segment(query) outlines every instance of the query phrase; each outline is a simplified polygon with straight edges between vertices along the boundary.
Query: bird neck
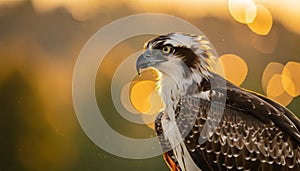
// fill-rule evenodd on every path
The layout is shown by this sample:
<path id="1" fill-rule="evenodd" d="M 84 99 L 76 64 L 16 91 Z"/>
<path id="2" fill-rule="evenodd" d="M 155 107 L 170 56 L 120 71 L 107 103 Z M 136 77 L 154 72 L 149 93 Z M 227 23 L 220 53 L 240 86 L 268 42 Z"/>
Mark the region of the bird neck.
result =
<path id="1" fill-rule="evenodd" d="M 161 78 L 159 81 L 159 87 L 160 87 L 159 91 L 164 103 L 164 112 L 166 116 L 167 117 L 171 120 L 175 120 L 175 115 L 174 111 L 176 110 L 177 105 L 182 97 L 186 95 L 189 88 L 194 85 L 197 84 L 197 85 L 201 83 L 202 81 L 202 77 L 200 73 L 201 72 L 193 72 L 189 75 L 185 75 L 181 72 L 182 73 L 178 72 L 177 73 L 173 73 L 173 75 L 162 73 Z"/>

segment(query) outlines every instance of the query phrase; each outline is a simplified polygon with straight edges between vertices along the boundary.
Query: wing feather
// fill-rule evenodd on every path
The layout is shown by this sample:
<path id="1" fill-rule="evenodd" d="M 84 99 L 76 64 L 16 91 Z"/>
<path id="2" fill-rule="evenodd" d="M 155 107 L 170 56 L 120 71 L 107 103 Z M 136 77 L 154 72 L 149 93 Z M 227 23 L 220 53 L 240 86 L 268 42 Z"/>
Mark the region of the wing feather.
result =
<path id="1" fill-rule="evenodd" d="M 300 140 L 299 127 L 299 120 L 288 110 L 276 103 L 262 96 L 239 88 L 228 82 L 226 89 L 226 103 L 223 115 L 215 115 L 223 117 L 216 129 L 211 128 L 214 124 L 206 124 L 209 125 L 206 129 L 203 124 L 216 122 L 210 116 L 209 111 L 211 104 L 209 101 L 190 98 L 186 99 L 181 99 L 181 104 L 177 110 L 179 112 L 177 120 L 181 120 L 177 123 L 182 123 L 181 118 L 192 118 L 190 115 L 197 113 L 196 121 L 189 123 L 195 125 L 185 138 L 185 144 L 190 154 L 197 165 L 203 170 L 241 170 L 239 169 L 248 170 L 288 170 L 286 169 L 296 170 L 300 170 L 300 149 L 299 144 Z M 209 131 L 213 129 L 214 133 L 209 137 L 207 137 L 206 142 L 202 143 L 201 130 Z M 190 105 L 198 102 L 198 112 L 195 111 L 195 106 Z M 201 85 L 209 89 L 205 82 Z M 186 132 L 185 128 L 182 132 Z M 181 130 L 183 127 L 179 127 Z M 222 89 L 222 87 L 217 88 Z"/>
<path id="2" fill-rule="evenodd" d="M 196 165 L 203 170 L 295 170 L 300 170 L 300 135 L 299 131 L 300 127 L 300 121 L 288 110 L 284 107 L 263 96 L 237 87 L 227 81 L 226 87 L 219 85 L 215 91 L 222 93 L 226 90 L 226 104 L 223 113 L 218 113 L 220 110 L 210 113 L 211 103 L 210 101 L 197 98 L 187 98 L 183 97 L 178 104 L 176 111 L 176 122 L 182 136 L 184 138 L 186 147 Z M 163 149 L 170 149 L 170 144 L 164 139 L 160 121 L 161 117 L 164 113 L 160 113 L 157 118 L 155 125 L 158 136 Z M 168 151 L 164 157 L 171 170 L 181 170 L 172 151 Z M 210 90 L 210 82 L 202 82 L 199 89 L 202 91 Z M 215 74 L 213 79 L 224 79 Z M 220 122 L 215 118 L 221 116 Z M 207 134 L 200 134 L 203 130 Z"/>

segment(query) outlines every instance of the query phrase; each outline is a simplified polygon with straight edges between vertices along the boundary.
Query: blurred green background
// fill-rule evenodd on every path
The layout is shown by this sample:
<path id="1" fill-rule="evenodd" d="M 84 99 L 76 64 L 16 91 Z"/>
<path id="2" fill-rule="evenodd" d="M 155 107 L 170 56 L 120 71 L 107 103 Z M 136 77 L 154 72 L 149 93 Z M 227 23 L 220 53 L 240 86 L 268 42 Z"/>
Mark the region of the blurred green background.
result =
<path id="1" fill-rule="evenodd" d="M 248 75 L 241 86 L 248 89 L 264 94 L 262 83 L 262 76 L 268 64 L 274 62 L 285 64 L 292 61 L 300 63 L 300 4 L 296 1 L 291 0 L 274 2 L 268 1 L 254 1 L 258 4 L 262 4 L 269 9 L 273 18 L 271 28 L 264 36 L 254 31 L 246 24 L 239 23 L 232 17 L 228 8 L 228 1 L 193 1 L 186 3 L 179 1 L 110 1 L 77 0 L 73 1 L 27 0 L 6 1 L 0 0 L 0 143 L 0 171 L 29 170 L 99 170 L 103 171 L 118 170 L 144 171 L 161 170 L 168 170 L 161 156 L 140 160 L 124 159 L 110 154 L 97 147 L 85 134 L 78 123 L 72 102 L 72 75 L 75 63 L 80 51 L 90 37 L 103 26 L 119 18 L 134 14 L 145 12 L 158 12 L 172 15 L 183 18 L 198 27 L 210 40 L 220 55 L 229 53 L 238 55 L 245 61 L 248 67 Z M 117 113 L 112 102 L 110 92 L 110 84 L 111 78 L 117 66 L 129 55 L 142 49 L 143 45 L 151 36 L 138 36 L 123 42 L 111 51 L 99 69 L 96 84 L 96 91 L 98 103 L 107 122 L 116 130 L 131 137 L 145 138 L 155 135 L 152 129 L 144 125 L 139 125 L 128 122 Z M 294 96 L 287 107 L 300 117 L 300 97 Z"/>

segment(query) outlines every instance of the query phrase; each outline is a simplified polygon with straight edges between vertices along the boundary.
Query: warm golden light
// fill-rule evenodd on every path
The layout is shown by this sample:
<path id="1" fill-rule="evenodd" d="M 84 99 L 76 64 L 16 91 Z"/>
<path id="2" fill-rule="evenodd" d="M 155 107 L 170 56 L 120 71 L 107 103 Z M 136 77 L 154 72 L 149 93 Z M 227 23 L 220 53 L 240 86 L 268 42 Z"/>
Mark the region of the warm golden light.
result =
<path id="1" fill-rule="evenodd" d="M 238 22 L 246 24 L 253 22 L 259 12 L 258 6 L 264 6 L 268 8 L 274 17 L 278 21 L 291 31 L 295 33 L 300 34 L 300 12 L 300 0 L 276 0 L 276 2 L 269 0 L 260 1 L 254 0 L 211 0 L 207 1 L 201 0 L 166 0 L 162 1 L 156 0 L 137 0 L 133 1 L 119 0 L 112 1 L 104 0 L 99 1 L 91 0 L 30 0 L 36 12 L 47 12 L 55 10 L 58 8 L 64 8 L 70 13 L 75 20 L 84 21 L 94 18 L 103 9 L 114 8 L 123 4 L 133 10 L 139 12 L 156 12 L 167 13 L 171 12 L 175 15 L 182 15 L 190 17 L 204 17 L 209 15 L 214 17 L 231 19 L 232 16 Z M 18 5 L 26 0 L 0 0 L 0 5 Z M 230 15 L 227 14 L 229 10 Z M 180 6 L 180 8 L 176 7 Z"/>
<path id="2" fill-rule="evenodd" d="M 89 19 L 93 17 L 99 12 L 100 8 L 104 7 L 104 5 L 103 1 L 87 0 L 72 0 L 74 1 L 66 0 L 31 0 L 33 5 L 34 9 L 39 12 L 47 12 L 52 11 L 58 8 L 62 7 L 64 8 L 72 14 L 73 18 L 80 21 L 84 21 Z M 116 4 L 111 2 L 110 2 L 110 4 Z"/>
<path id="3" fill-rule="evenodd" d="M 143 114 L 150 115 L 158 114 L 158 113 L 163 107 L 163 103 L 161 97 L 158 92 L 157 87 L 157 83 L 159 75 L 158 72 L 152 69 L 142 71 L 141 75 L 136 77 L 133 81 L 129 87 L 130 91 L 130 101 L 133 107 L 138 111 Z"/>
<path id="4" fill-rule="evenodd" d="M 144 80 L 146 81 L 141 81 L 137 83 L 132 87 L 130 97 L 132 104 L 133 105 L 135 109 L 144 114 L 152 115 L 154 114 L 158 114 L 158 113 L 163 107 L 163 103 L 161 97 L 156 89 L 156 82 L 149 80 Z"/>
<path id="5" fill-rule="evenodd" d="M 128 83 L 122 87 L 120 99 L 123 106 L 126 110 L 133 114 L 138 114 L 139 112 L 133 107 L 131 102 L 130 99 L 130 94 L 129 96 L 130 88 L 130 83 Z"/>
<path id="6" fill-rule="evenodd" d="M 276 97 L 280 95 L 285 91 L 281 82 L 282 76 L 280 74 L 276 74 L 272 76 L 267 86 L 267 96 L 270 97 Z"/>
<path id="7" fill-rule="evenodd" d="M 142 113 L 146 113 L 147 112 L 151 109 L 151 105 L 149 99 L 150 94 L 155 90 L 156 84 L 154 81 L 146 80 L 145 81 L 141 81 L 137 83 L 132 87 L 130 97 L 132 104 L 136 109 Z"/>
<path id="8" fill-rule="evenodd" d="M 292 96 L 295 97 L 299 95 L 300 95 L 300 63 L 294 62 L 288 62 L 285 66 L 282 72 L 283 78 L 282 80 L 284 89 Z"/>
<path id="9" fill-rule="evenodd" d="M 62 7 L 66 7 L 70 5 L 71 5 L 70 0 L 69 2 L 65 0 L 41 0 L 43 1 L 37 0 L 31 0 L 33 7 L 36 11 L 41 12 L 48 12 L 56 9 L 57 8 Z M 78 3 L 77 1 L 76 3 Z"/>
<path id="10" fill-rule="evenodd" d="M 267 95 L 268 97 L 276 101 L 284 106 L 287 106 L 293 99 L 293 97 L 288 94 L 284 89 L 283 85 L 282 84 L 282 75 L 280 74 L 276 74 L 274 75 L 273 75 L 269 82 L 267 86 L 267 91 L 266 89 Z"/>
<path id="11" fill-rule="evenodd" d="M 262 76 L 262 87 L 265 93 L 266 91 L 267 93 L 267 87 L 270 80 L 273 76 L 275 74 L 281 74 L 284 67 L 284 65 L 280 63 L 276 62 L 272 62 L 268 64 L 265 69 Z"/>
<path id="12" fill-rule="evenodd" d="M 255 19 L 257 11 L 255 3 L 254 4 L 253 0 L 228 0 L 228 8 L 231 15 L 235 20 L 241 23 L 245 23 L 244 24 L 253 22 L 254 18 Z"/>
<path id="13" fill-rule="evenodd" d="M 249 23 L 248 22 L 248 27 L 254 32 L 257 34 L 262 35 L 267 35 L 270 31 L 272 27 L 273 21 L 272 16 L 270 12 L 265 6 L 259 4 L 255 7 L 257 7 L 257 13 L 255 18 L 253 22 Z"/>
<path id="14" fill-rule="evenodd" d="M 238 86 L 242 84 L 246 77 L 248 72 L 248 68 L 247 65 L 244 60 L 240 57 L 236 55 L 232 54 L 225 54 L 220 57 L 220 60 L 223 68 L 226 79 Z"/>
<path id="15" fill-rule="evenodd" d="M 282 84 L 285 91 L 290 95 L 294 97 L 298 96 L 297 95 L 296 91 L 296 87 L 293 81 L 290 79 L 291 77 L 290 75 L 288 76 L 282 74 Z"/>
<path id="16" fill-rule="evenodd" d="M 101 112 L 97 119 L 104 119 L 113 131 L 106 131 L 107 134 L 99 134 L 99 130 L 93 129 L 101 139 L 120 134 L 123 137 L 138 141 L 154 136 L 154 122 L 158 113 L 165 108 L 156 86 L 158 74 L 153 70 L 144 70 L 139 77 L 135 70 L 137 56 L 143 53 L 143 43 L 156 36 L 151 33 L 164 34 L 179 31 L 195 34 L 200 30 L 206 35 L 219 54 L 226 54 L 218 58 L 218 67 L 213 59 L 209 63 L 212 69 L 235 84 L 261 93 L 260 79 L 265 96 L 287 107 L 300 118 L 300 60 L 299 56 L 300 30 L 300 0 L 160 0 L 49 0 L 0 0 L 1 32 L 0 61 L 0 121 L 2 138 L 0 142 L 1 158 L 0 170 L 100 170 L 118 170 L 123 162 L 122 170 L 142 170 L 132 162 L 128 164 L 121 160 L 110 160 L 117 157 L 108 151 L 103 151 L 86 136 L 81 127 L 94 113 L 93 106 Z M 145 13 L 155 13 L 174 17 L 183 21 L 176 24 L 178 20 L 167 20 L 163 18 L 146 18 Z M 111 138 L 109 146 L 123 149 L 128 149 L 129 145 Z M 75 85 L 78 66 L 87 66 L 79 71 L 80 75 L 91 81 Z M 164 162 L 152 162 L 150 167 L 143 171 L 166 169 Z M 85 93 L 86 100 L 80 104 L 75 101 L 78 93 Z M 119 27 L 115 30 L 108 28 L 119 23 L 127 27 Z M 94 59 L 94 67 L 83 64 Z M 128 25 L 127 21 L 132 22 L 132 18 L 138 24 Z M 157 20 L 160 24 L 153 24 L 152 19 Z M 106 38 L 102 39 L 101 33 L 105 33 Z M 84 59 L 79 56 L 90 54 Z M 170 24 L 178 27 L 169 28 Z M 135 20 L 139 15 L 141 20 Z M 93 164 L 86 163 L 91 160 Z M 99 121 L 94 121 L 91 126 Z M 79 113 L 84 112 L 84 116 Z"/>
<path id="17" fill-rule="evenodd" d="M 272 13 L 274 17 L 278 21 L 288 29 L 288 30 L 293 32 L 297 34 L 300 34 L 300 1 L 298 0 L 276 0 L 276 2 L 272 0 L 266 0 L 268 1 L 263 1 L 264 5 L 268 7 Z"/>

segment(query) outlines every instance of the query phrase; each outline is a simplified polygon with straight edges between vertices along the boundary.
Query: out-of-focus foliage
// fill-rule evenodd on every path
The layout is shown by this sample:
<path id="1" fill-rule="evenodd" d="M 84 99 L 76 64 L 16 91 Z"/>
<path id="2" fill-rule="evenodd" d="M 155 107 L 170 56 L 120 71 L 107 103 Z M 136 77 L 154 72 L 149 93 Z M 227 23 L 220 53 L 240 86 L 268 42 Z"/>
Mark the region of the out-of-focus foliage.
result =
<path id="1" fill-rule="evenodd" d="M 227 1 L 213 1 L 209 3 L 199 0 L 184 4 L 180 1 L 100 1 L 65 1 L 36 0 L 28 1 L 19 1 L 0 1 L 0 138 L 0 170 L 132 170 L 168 170 L 161 156 L 149 159 L 139 160 L 124 159 L 110 154 L 104 151 L 91 142 L 81 129 L 76 117 L 72 104 L 72 74 L 77 57 L 81 49 L 89 38 L 103 26 L 119 18 L 141 12 L 161 12 L 178 16 L 190 22 L 199 28 L 211 40 L 219 55 L 234 54 L 242 65 L 243 76 L 236 81 L 243 87 L 264 94 L 268 93 L 299 116 L 300 112 L 300 104 L 298 80 L 300 46 L 300 10 L 296 8 L 298 1 L 284 1 L 276 3 L 269 1 L 263 1 L 258 9 L 266 8 L 268 12 L 264 11 L 258 15 L 270 19 L 263 14 L 271 15 L 272 24 L 262 28 L 264 34 L 260 34 L 261 24 L 238 23 L 234 18 L 228 7 Z M 145 125 L 140 125 L 128 122 L 118 114 L 113 105 L 110 92 L 110 82 L 115 70 L 122 61 L 131 54 L 143 48 L 143 43 L 152 36 L 144 36 L 134 37 L 121 43 L 109 53 L 99 68 L 96 83 L 96 92 L 98 103 L 106 120 L 114 129 L 123 134 L 131 137 L 142 138 L 155 136 L 154 131 Z M 270 69 L 267 65 L 274 62 L 281 63 Z M 290 101 L 282 101 L 281 97 Z M 292 26 L 290 20 L 295 20 Z M 230 75 L 235 78 L 235 73 Z"/>

